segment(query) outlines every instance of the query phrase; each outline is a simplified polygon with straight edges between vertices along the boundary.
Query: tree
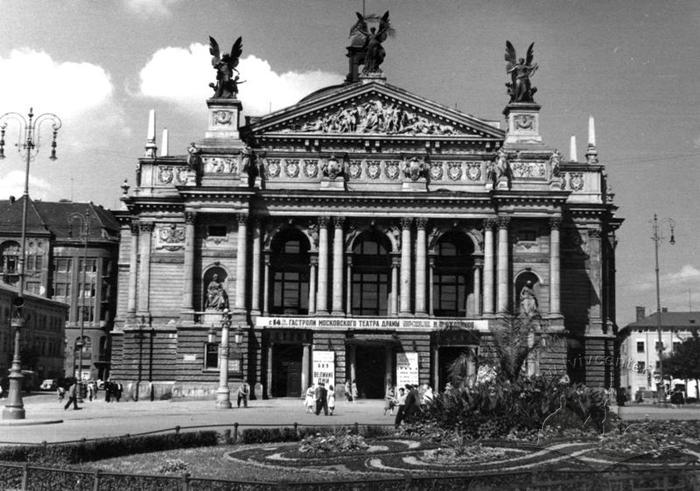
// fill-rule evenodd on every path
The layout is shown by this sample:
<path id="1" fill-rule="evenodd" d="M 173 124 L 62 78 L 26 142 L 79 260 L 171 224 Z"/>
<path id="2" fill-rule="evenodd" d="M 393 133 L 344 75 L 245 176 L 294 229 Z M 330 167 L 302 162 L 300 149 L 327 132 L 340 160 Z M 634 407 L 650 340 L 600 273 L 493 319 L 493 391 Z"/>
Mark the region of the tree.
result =
<path id="1" fill-rule="evenodd" d="M 686 380 L 693 379 L 697 382 L 700 377 L 700 336 L 697 330 L 694 330 L 691 337 L 684 340 L 672 354 L 662 359 L 663 372 L 673 377 Z"/>

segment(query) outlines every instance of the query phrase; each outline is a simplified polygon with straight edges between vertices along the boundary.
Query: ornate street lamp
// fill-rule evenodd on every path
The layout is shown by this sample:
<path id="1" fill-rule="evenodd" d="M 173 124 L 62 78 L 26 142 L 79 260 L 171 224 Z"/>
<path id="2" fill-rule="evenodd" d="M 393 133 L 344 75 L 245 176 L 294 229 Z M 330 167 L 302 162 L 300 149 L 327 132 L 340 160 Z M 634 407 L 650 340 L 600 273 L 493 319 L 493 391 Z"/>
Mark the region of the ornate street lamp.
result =
<path id="1" fill-rule="evenodd" d="M 222 312 L 221 329 L 221 341 L 219 349 L 219 387 L 216 392 L 216 407 L 222 409 L 230 409 L 232 406 L 230 399 L 230 390 L 228 384 L 229 335 L 229 330 L 232 324 L 231 315 L 230 310 L 226 309 Z"/>
<path id="2" fill-rule="evenodd" d="M 657 216 L 658 215 L 654 214 L 653 221 L 653 236 L 650 238 L 654 241 L 655 251 L 655 268 L 656 290 L 657 312 L 657 329 L 658 341 L 657 346 L 659 365 L 660 384 L 658 386 L 658 397 L 659 403 L 665 404 L 666 400 L 663 370 L 663 353 L 664 349 L 662 337 L 661 309 L 660 292 L 659 267 L 659 243 L 664 240 L 663 236 L 659 235 L 659 226 Z M 671 218 L 667 219 L 670 230 L 670 235 L 669 244 L 674 245 L 675 241 L 674 233 L 675 223 Z"/>
<path id="3" fill-rule="evenodd" d="M 24 300 L 23 296 L 25 281 L 24 269 L 26 257 L 26 236 L 28 201 L 29 172 L 31 160 L 37 155 L 40 145 L 40 133 L 41 125 L 47 122 L 52 125 L 53 133 L 51 144 L 50 160 L 56 160 L 56 143 L 57 133 L 62 125 L 61 120 L 55 115 L 51 113 L 43 113 L 35 118 L 31 107 L 27 116 L 14 112 L 5 113 L 0 118 L 0 159 L 4 159 L 5 132 L 9 121 L 16 121 L 19 126 L 19 137 L 16 145 L 18 150 L 26 158 L 25 178 L 23 196 L 20 257 L 18 263 L 19 282 L 17 297 L 14 302 L 15 312 L 10 326 L 15 327 L 14 346 L 14 354 L 10 370 L 8 402 L 4 407 L 2 413 L 2 419 L 14 420 L 26 418 L 21 394 L 23 376 L 21 370 L 20 347 L 20 333 L 24 324 L 23 309 Z"/>

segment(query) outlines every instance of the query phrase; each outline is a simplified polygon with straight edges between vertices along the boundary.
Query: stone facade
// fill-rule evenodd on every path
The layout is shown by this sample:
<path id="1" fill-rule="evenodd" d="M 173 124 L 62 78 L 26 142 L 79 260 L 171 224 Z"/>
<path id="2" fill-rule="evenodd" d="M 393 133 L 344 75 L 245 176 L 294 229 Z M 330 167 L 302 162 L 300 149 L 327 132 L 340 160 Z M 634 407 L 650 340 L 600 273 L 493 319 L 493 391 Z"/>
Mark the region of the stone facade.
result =
<path id="1" fill-rule="evenodd" d="M 209 129 L 197 144 L 197 157 L 141 157 L 135 189 L 122 197 L 126 210 L 117 214 L 122 226 L 119 297 L 113 353 L 113 376 L 140 393 L 147 389 L 151 397 L 212 394 L 217 385 L 216 351 L 222 314 L 206 309 L 207 290 L 215 273 L 228 295 L 238 344 L 230 342 L 229 375 L 235 380 L 248 380 L 258 397 L 299 396 L 308 384 L 321 379 L 341 388 L 346 380 L 356 380 L 361 397 L 383 397 L 385 382 L 429 383 L 442 389 L 447 381 L 446 366 L 463 351 L 470 353 L 474 371 L 477 356 L 491 353 L 490 329 L 509 313 L 519 311 L 521 290 L 531 281 L 542 331 L 561 334 L 564 340 L 528 362 L 528 371 L 567 371 L 576 379 L 597 386 L 613 386 L 613 362 L 579 367 L 571 361 L 592 354 L 603 356 L 614 349 L 614 233 L 619 226 L 602 163 L 564 161 L 539 135 L 540 106 L 530 103 L 512 103 L 505 108 L 506 128 L 430 101 L 387 83 L 383 77 L 360 78 L 356 81 L 313 93 L 294 106 L 238 124 L 241 102 L 209 100 Z"/>

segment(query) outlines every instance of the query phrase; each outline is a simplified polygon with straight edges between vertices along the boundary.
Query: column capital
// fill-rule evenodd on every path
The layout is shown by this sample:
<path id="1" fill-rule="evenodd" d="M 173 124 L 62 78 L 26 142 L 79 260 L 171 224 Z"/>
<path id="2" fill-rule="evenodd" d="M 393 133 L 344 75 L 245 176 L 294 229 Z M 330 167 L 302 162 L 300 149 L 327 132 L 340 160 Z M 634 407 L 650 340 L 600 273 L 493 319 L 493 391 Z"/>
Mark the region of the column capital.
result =
<path id="1" fill-rule="evenodd" d="M 132 235 L 137 235 L 139 231 L 139 223 L 137 219 L 133 218 L 131 220 L 129 224 L 130 230 Z"/>
<path id="2" fill-rule="evenodd" d="M 270 254 L 266 252 L 264 255 L 264 262 L 265 266 L 271 266 L 271 256 Z"/>
<path id="3" fill-rule="evenodd" d="M 154 223 L 152 222 L 139 222 L 139 229 L 144 232 L 152 232 L 154 228 Z"/>
<path id="4" fill-rule="evenodd" d="M 474 269 L 479 269 L 483 268 L 484 262 L 483 258 L 475 258 L 474 261 Z"/>
<path id="5" fill-rule="evenodd" d="M 484 226 L 485 230 L 492 230 L 496 227 L 498 223 L 498 219 L 494 217 L 492 217 L 484 220 Z"/>
<path id="6" fill-rule="evenodd" d="M 421 230 L 425 230 L 426 227 L 428 222 L 428 219 L 424 217 L 420 217 L 416 219 L 416 223 L 417 229 Z"/>
<path id="7" fill-rule="evenodd" d="M 314 254 L 312 256 L 311 254 L 309 258 L 310 266 L 315 267 L 319 266 L 318 265 L 318 256 Z"/>
<path id="8" fill-rule="evenodd" d="M 320 216 L 318 219 L 318 223 L 321 228 L 327 228 L 328 225 L 330 220 L 329 217 L 325 216 Z"/>
<path id="9" fill-rule="evenodd" d="M 436 256 L 434 255 L 429 255 L 428 258 L 429 267 L 432 268 L 434 268 L 436 264 Z"/>
<path id="10" fill-rule="evenodd" d="M 353 265 L 353 261 L 352 256 L 353 255 L 347 254 L 345 258 L 347 267 L 351 267 Z"/>
<path id="11" fill-rule="evenodd" d="M 408 229 L 410 228 L 413 222 L 413 218 L 405 217 L 404 217 L 400 219 L 401 227 L 403 230 Z"/>
<path id="12" fill-rule="evenodd" d="M 557 216 L 555 217 L 551 217 L 549 220 L 550 228 L 553 230 L 559 230 L 562 222 L 562 217 Z"/>
<path id="13" fill-rule="evenodd" d="M 343 228 L 344 223 L 345 221 L 345 217 L 339 216 L 341 217 L 334 217 L 333 220 L 334 224 L 334 228 Z"/>
<path id="14" fill-rule="evenodd" d="M 239 213 L 237 216 L 237 221 L 239 225 L 247 225 L 247 224 L 249 217 L 248 213 Z"/>
<path id="15" fill-rule="evenodd" d="M 186 211 L 184 216 L 185 218 L 185 223 L 188 224 L 194 224 L 196 220 L 197 216 L 197 212 L 190 211 Z"/>
<path id="16" fill-rule="evenodd" d="M 393 255 L 391 261 L 391 267 L 393 268 L 397 268 L 400 266 L 401 262 L 401 258 L 402 257 L 398 256 Z"/>
<path id="17" fill-rule="evenodd" d="M 511 217 L 509 216 L 499 216 L 498 219 L 498 228 L 501 229 L 507 229 L 509 226 L 511 221 Z"/>

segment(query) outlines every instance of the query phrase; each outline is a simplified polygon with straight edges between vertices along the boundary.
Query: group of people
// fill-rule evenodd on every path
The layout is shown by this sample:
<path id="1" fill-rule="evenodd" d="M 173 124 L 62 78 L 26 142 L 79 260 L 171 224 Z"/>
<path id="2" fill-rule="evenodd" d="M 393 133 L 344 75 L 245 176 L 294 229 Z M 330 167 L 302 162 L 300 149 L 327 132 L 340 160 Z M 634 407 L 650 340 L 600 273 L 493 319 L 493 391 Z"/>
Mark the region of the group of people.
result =
<path id="1" fill-rule="evenodd" d="M 384 416 L 388 413 L 395 416 L 395 427 L 398 428 L 406 419 L 410 419 L 415 412 L 419 410 L 421 406 L 425 406 L 433 401 L 434 395 L 432 388 L 429 384 L 425 384 L 420 391 L 419 385 L 406 384 L 405 386 L 396 388 L 391 385 L 387 385 L 385 393 L 385 397 Z"/>
<path id="2" fill-rule="evenodd" d="M 90 402 L 98 399 L 98 393 L 100 389 L 105 390 L 105 402 L 120 402 L 123 391 L 123 385 L 119 382 L 114 382 L 108 379 L 103 384 L 101 380 L 90 380 L 86 382 L 78 382 L 75 378 L 67 379 L 65 384 L 59 385 L 57 389 L 57 394 L 58 400 L 62 402 L 67 394 L 68 400 L 64 407 L 67 410 L 72 404 L 74 410 L 79 408 L 77 405 L 81 389 L 81 384 L 85 384 L 85 391 L 84 396 Z"/>
<path id="3" fill-rule="evenodd" d="M 357 385 L 355 380 L 349 381 L 351 380 L 346 380 L 344 387 L 344 395 L 347 402 L 352 402 L 359 397 L 359 393 Z"/>
<path id="4" fill-rule="evenodd" d="M 333 415 L 335 408 L 335 393 L 333 385 L 329 385 L 327 389 L 324 382 L 320 382 L 314 385 L 309 385 L 305 393 L 304 403 L 307 413 L 313 413 L 319 416 L 322 410 L 326 416 Z"/>

